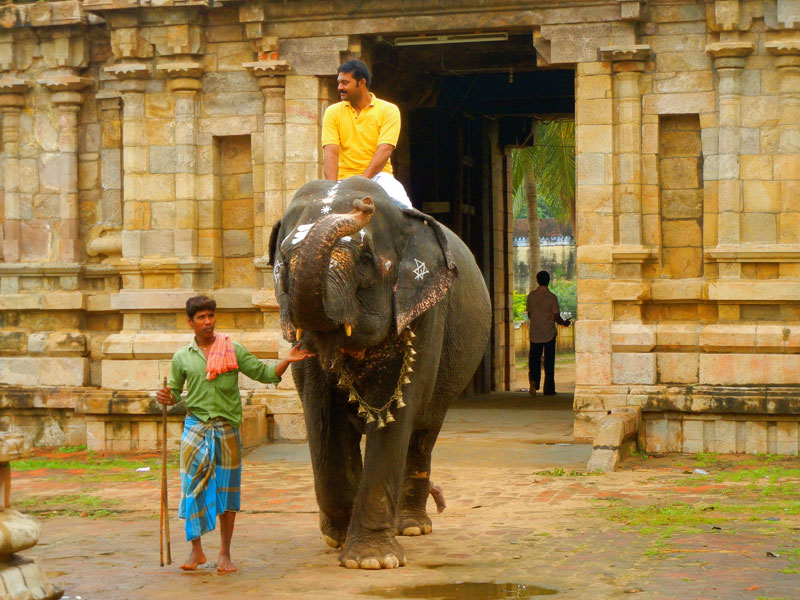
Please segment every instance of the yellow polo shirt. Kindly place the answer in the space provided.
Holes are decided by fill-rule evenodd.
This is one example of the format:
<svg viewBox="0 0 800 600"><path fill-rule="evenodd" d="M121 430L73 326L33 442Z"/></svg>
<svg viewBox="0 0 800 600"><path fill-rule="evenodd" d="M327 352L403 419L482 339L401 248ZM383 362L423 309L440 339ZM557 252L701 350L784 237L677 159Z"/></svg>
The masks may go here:
<svg viewBox="0 0 800 600"><path fill-rule="evenodd" d="M378 145L383 144L397 145L401 125L400 112L396 105L376 98L371 92L371 103L358 114L348 101L342 101L328 107L324 113L322 139L322 145L335 144L339 146L339 165L338 175L339 179L362 174L370 163ZM383 172L393 173L391 161L387 160Z"/></svg>

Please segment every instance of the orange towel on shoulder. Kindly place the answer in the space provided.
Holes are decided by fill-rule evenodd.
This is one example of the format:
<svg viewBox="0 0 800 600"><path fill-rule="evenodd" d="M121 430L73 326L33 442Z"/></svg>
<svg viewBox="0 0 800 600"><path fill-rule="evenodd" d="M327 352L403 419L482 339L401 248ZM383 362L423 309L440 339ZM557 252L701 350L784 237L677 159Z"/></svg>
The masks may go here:
<svg viewBox="0 0 800 600"><path fill-rule="evenodd" d="M212 380L222 373L238 369L238 364L232 340L227 335L217 334L214 342L209 351L207 359L207 380Z"/></svg>

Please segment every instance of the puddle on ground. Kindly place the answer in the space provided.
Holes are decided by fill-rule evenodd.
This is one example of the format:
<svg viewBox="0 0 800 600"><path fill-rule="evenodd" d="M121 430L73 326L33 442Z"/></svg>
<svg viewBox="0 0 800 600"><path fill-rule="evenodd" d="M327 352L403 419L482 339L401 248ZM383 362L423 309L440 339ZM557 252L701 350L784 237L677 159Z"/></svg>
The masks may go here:
<svg viewBox="0 0 800 600"><path fill-rule="evenodd" d="M536 596L554 595L560 593L556 590L544 588L534 585L509 583L463 582L462 583L425 585L368 590L363 594L387 598L435 598L441 600L494 600L530 598Z"/></svg>

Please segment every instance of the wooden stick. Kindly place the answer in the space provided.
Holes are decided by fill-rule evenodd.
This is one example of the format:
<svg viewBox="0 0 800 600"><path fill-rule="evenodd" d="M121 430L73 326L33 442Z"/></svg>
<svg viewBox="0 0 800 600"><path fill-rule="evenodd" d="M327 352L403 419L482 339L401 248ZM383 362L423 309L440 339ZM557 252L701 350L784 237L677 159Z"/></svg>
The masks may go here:
<svg viewBox="0 0 800 600"><path fill-rule="evenodd" d="M166 565L172 564L171 555L168 500L167 479L167 406L162 404L162 501L163 529L166 540ZM163 381L164 388L168 387L166 376Z"/></svg>

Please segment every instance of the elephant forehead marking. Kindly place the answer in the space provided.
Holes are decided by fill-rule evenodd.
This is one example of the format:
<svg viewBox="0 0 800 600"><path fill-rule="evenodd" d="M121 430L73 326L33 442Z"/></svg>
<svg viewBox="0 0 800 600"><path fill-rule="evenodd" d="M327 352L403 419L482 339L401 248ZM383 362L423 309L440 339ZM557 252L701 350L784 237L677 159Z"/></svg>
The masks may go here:
<svg viewBox="0 0 800 600"><path fill-rule="evenodd" d="M292 244L295 245L304 239L307 235L309 231L313 226L313 223L309 224L305 224L299 225L296 229L294 236L292 240Z"/></svg>
<svg viewBox="0 0 800 600"><path fill-rule="evenodd" d="M326 214L330 213L331 209L332 208L328 205L322 207L321 212L322 214Z"/></svg>
<svg viewBox="0 0 800 600"><path fill-rule="evenodd" d="M337 183L332 186L325 197L320 201L325 204L329 204L333 202L335 195L339 185L338 181Z"/></svg>

